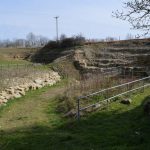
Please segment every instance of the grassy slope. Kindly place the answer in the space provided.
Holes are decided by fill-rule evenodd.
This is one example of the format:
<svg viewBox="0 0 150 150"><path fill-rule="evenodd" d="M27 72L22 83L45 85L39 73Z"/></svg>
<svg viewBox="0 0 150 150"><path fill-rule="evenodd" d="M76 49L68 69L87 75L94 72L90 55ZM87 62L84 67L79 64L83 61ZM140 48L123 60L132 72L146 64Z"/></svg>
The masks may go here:
<svg viewBox="0 0 150 150"><path fill-rule="evenodd" d="M27 61L23 60L14 59L13 56L20 55L24 55L33 53L38 49L32 48L0 48L0 65L3 64L21 64L28 63Z"/></svg>
<svg viewBox="0 0 150 150"><path fill-rule="evenodd" d="M0 65L5 65L18 64L29 64L30 62L24 60L20 60L8 59L10 60L6 59L8 60L4 59L2 60L0 60Z"/></svg>
<svg viewBox="0 0 150 150"><path fill-rule="evenodd" d="M0 65L14 64L21 64L19 63L23 64L28 62L24 60L16 60L3 55L4 54L0 54Z"/></svg>
<svg viewBox="0 0 150 150"><path fill-rule="evenodd" d="M8 56L10 56L10 57L15 54L21 54L28 53L32 53L36 51L38 49L36 48L0 48L0 54Z"/></svg>
<svg viewBox="0 0 150 150"><path fill-rule="evenodd" d="M134 101L130 106L123 105L117 102L113 103L105 110L90 115L79 122L73 121L68 121L62 118L55 110L57 103L54 98L57 94L63 93L63 89L64 83L59 83L58 85L49 88L47 87L40 90L30 92L24 97L17 100L12 101L5 107L1 109L0 114L0 149L3 150L100 150L98 149L107 150L125 150L129 149L138 150L150 150L150 118L144 115L141 104L149 94L149 90L145 90L145 92L133 97Z"/></svg>

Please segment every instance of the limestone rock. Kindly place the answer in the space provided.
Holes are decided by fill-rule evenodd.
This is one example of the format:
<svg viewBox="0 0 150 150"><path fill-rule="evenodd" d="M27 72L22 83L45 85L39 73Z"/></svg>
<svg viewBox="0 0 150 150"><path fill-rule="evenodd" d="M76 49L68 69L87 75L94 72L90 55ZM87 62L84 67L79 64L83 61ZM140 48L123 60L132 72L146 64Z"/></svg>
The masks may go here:
<svg viewBox="0 0 150 150"><path fill-rule="evenodd" d="M9 100L5 99L4 98L3 103L7 103L7 101Z"/></svg>
<svg viewBox="0 0 150 150"><path fill-rule="evenodd" d="M9 94L5 91L3 91L0 95L6 99L11 99L12 95L11 97L11 94Z"/></svg>
<svg viewBox="0 0 150 150"><path fill-rule="evenodd" d="M15 92L14 88L10 87L12 88L6 89L6 92L9 94L14 94Z"/></svg>
<svg viewBox="0 0 150 150"><path fill-rule="evenodd" d="M38 79L34 80L34 83L38 84L42 84L43 82L43 80L41 79Z"/></svg>
<svg viewBox="0 0 150 150"><path fill-rule="evenodd" d="M39 89L45 86L51 86L55 84L57 82L61 80L61 79L58 73L53 71L45 72L41 71L43 72L37 72L37 74L34 73L34 75L29 75L25 77L16 77L12 79L9 83L9 88L5 89L4 91L0 92L0 105L6 103L7 103L8 100L15 98L20 98L20 97L25 95L26 91L30 90L34 90Z"/></svg>
<svg viewBox="0 0 150 150"><path fill-rule="evenodd" d="M0 99L3 100L5 99L5 97L0 95Z"/></svg>
<svg viewBox="0 0 150 150"><path fill-rule="evenodd" d="M0 105L4 103L3 100L0 99Z"/></svg>
<svg viewBox="0 0 150 150"><path fill-rule="evenodd" d="M37 88L35 83L33 83L29 85L29 89L32 90L36 90Z"/></svg>
<svg viewBox="0 0 150 150"><path fill-rule="evenodd" d="M21 98L22 96L18 93L19 94L15 94L14 97L15 98Z"/></svg>
<svg viewBox="0 0 150 150"><path fill-rule="evenodd" d="M43 87L42 85L38 84L36 84L35 87L37 89L39 89Z"/></svg>
<svg viewBox="0 0 150 150"><path fill-rule="evenodd" d="M20 87L15 88L17 89L15 90L24 92L25 91L24 88Z"/></svg>
<svg viewBox="0 0 150 150"><path fill-rule="evenodd" d="M23 96L25 96L25 91L20 91L17 93Z"/></svg>

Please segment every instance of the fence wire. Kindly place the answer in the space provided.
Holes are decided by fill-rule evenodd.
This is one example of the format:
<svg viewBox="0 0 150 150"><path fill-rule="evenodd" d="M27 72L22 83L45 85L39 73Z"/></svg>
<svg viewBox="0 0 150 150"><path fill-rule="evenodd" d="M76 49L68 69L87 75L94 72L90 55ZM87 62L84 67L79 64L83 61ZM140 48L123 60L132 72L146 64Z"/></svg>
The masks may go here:
<svg viewBox="0 0 150 150"><path fill-rule="evenodd" d="M95 107L99 107L104 104L105 105L107 104L116 98L120 97L121 96L129 94L138 90L140 90L144 91L144 88L150 86L150 76L143 78L129 82L115 86L98 91L87 95L78 97L77 100L77 117L79 120L80 116L80 112L83 111L88 110L90 108ZM85 101L87 105L88 102L90 104L85 106Z"/></svg>

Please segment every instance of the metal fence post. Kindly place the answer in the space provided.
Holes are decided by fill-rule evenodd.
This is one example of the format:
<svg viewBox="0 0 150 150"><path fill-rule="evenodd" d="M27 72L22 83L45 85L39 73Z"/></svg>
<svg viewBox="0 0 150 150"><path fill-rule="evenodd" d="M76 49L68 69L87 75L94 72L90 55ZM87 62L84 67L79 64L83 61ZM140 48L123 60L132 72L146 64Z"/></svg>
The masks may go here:
<svg viewBox="0 0 150 150"><path fill-rule="evenodd" d="M80 98L78 96L77 101L77 120L80 120Z"/></svg>

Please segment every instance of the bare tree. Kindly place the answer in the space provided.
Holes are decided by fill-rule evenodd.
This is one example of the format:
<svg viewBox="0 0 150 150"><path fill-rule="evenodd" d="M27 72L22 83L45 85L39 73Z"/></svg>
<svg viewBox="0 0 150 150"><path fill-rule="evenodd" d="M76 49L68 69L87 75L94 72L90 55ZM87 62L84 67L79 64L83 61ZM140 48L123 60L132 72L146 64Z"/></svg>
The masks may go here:
<svg viewBox="0 0 150 150"><path fill-rule="evenodd" d="M37 37L38 41L37 39L37 45L41 47L42 46L46 45L49 41L50 40L46 37L40 35L38 36Z"/></svg>
<svg viewBox="0 0 150 150"><path fill-rule="evenodd" d="M36 42L36 35L34 35L31 31L26 37L27 40L30 47L34 47Z"/></svg>
<svg viewBox="0 0 150 150"><path fill-rule="evenodd" d="M127 2L123 3L124 7L123 5L123 10L121 11L117 10L116 12L113 12L113 16L115 16L117 18L128 21L131 25L133 28L134 29L142 30L143 31L143 35L146 35L150 33L150 0L128 0Z"/></svg>
<svg viewBox="0 0 150 150"><path fill-rule="evenodd" d="M3 40L0 40L0 47L10 47L23 48L28 47L26 48L30 47L32 48L33 47L41 47L45 45L49 42L49 39L46 37L40 35L36 35L31 32L28 34L27 33L26 39L15 39L11 40L7 39Z"/></svg>
<svg viewBox="0 0 150 150"><path fill-rule="evenodd" d="M26 40L24 39L16 39L12 41L12 46L15 47L21 47L21 48L25 47Z"/></svg>
<svg viewBox="0 0 150 150"><path fill-rule="evenodd" d="M26 38L27 40L27 46L30 47L40 47L46 45L48 43L49 39L45 37L40 35L36 35L31 32L31 33L28 34Z"/></svg>

